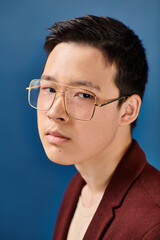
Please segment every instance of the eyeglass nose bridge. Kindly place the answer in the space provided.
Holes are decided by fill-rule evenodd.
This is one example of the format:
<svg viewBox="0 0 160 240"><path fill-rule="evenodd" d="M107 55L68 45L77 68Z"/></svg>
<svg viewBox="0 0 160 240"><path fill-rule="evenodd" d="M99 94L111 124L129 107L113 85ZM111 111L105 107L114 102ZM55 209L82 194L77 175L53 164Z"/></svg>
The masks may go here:
<svg viewBox="0 0 160 240"><path fill-rule="evenodd" d="M57 93L60 93L61 96L63 94L64 95L63 100L63 106L66 113L68 114L66 108L66 97L67 87L64 91L58 90L56 90L55 95L50 106L48 110L50 110L53 106L55 102L60 96L57 97Z"/></svg>

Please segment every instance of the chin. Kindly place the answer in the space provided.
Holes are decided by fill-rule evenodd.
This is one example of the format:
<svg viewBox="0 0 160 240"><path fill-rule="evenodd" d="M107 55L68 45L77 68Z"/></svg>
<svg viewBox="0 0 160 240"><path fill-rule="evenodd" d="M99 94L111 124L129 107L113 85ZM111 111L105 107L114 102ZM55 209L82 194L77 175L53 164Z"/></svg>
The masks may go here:
<svg viewBox="0 0 160 240"><path fill-rule="evenodd" d="M51 158L49 157L48 157L50 161L57 164L67 166L75 164L73 163L68 161L64 161L64 158L63 160L52 156Z"/></svg>
<svg viewBox="0 0 160 240"><path fill-rule="evenodd" d="M76 163L72 161L71 158L67 157L66 155L64 156L60 150L57 152L49 152L45 151L47 156L49 160L57 164L64 165L72 165Z"/></svg>

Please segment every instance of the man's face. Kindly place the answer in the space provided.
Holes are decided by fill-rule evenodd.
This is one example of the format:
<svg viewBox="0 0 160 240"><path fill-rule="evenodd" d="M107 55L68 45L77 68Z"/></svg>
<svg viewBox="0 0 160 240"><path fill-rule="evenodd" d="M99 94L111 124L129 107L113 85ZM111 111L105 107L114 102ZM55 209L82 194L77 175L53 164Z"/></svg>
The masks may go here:
<svg viewBox="0 0 160 240"><path fill-rule="evenodd" d="M114 151L114 147L118 137L118 132L120 120L120 111L117 107L117 102L115 102L103 107L96 107L94 117L89 121L83 121L70 118L66 113L64 107L64 94L59 94L50 110L46 111L37 111L38 119L38 125L40 137L46 153L50 160L57 163L66 165L71 164L77 164L102 158ZM47 79L69 85L74 85L91 91L96 95L99 103L104 103L104 100L110 100L119 97L119 92L114 83L114 77L116 73L116 69L114 65L107 64L105 58L99 50L91 46L69 43L61 43L56 46L50 54L48 58L42 75L42 79Z"/></svg>

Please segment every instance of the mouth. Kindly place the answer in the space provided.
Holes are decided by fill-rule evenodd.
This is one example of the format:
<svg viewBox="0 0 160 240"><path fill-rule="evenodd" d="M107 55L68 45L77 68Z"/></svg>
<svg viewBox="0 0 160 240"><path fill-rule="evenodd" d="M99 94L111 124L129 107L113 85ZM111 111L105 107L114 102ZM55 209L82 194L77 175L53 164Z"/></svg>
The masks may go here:
<svg viewBox="0 0 160 240"><path fill-rule="evenodd" d="M45 135L46 135L47 141L52 144L60 144L65 143L71 140L71 139L64 135L58 131L54 131L50 130L48 131L47 131Z"/></svg>

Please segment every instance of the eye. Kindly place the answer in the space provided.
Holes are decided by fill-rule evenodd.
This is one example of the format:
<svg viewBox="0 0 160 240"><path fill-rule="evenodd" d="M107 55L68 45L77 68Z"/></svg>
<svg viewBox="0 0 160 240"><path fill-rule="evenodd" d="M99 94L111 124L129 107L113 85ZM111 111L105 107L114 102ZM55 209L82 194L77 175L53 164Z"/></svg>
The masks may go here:
<svg viewBox="0 0 160 240"><path fill-rule="evenodd" d="M86 99L90 99L95 97L87 93L78 93L77 95L81 98Z"/></svg>
<svg viewBox="0 0 160 240"><path fill-rule="evenodd" d="M57 91L53 88L46 88L46 92L47 91L50 93L55 93Z"/></svg>
<svg viewBox="0 0 160 240"><path fill-rule="evenodd" d="M47 93L55 93L57 91L53 88L49 87L43 87L41 88L43 92L44 91Z"/></svg>

